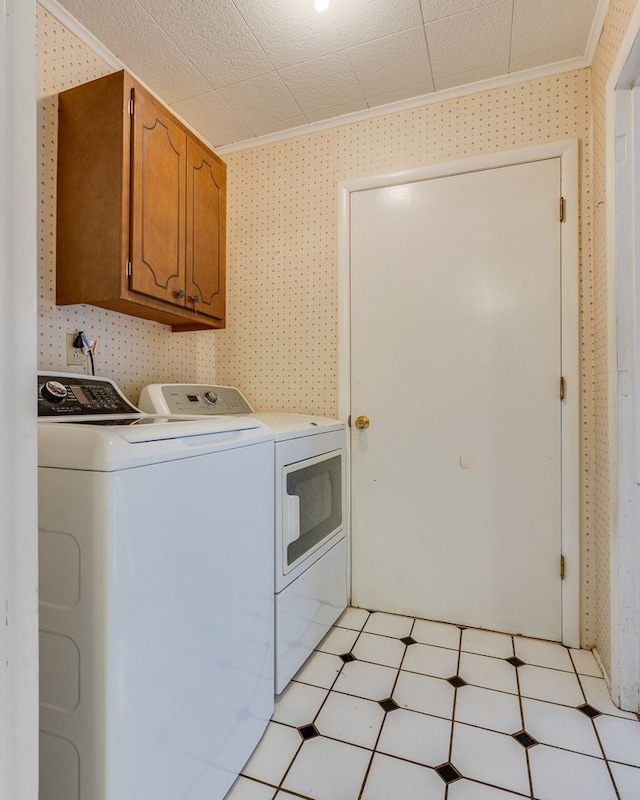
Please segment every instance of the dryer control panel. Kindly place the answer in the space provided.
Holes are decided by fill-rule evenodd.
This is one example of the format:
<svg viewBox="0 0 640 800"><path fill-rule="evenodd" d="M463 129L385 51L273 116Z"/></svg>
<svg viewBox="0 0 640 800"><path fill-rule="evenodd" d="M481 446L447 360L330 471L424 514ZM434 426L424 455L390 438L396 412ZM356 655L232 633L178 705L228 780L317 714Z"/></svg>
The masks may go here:
<svg viewBox="0 0 640 800"><path fill-rule="evenodd" d="M111 379L92 376L47 373L38 373L38 416L58 418L67 416L112 414L117 415L139 413L138 409L129 402Z"/></svg>
<svg viewBox="0 0 640 800"><path fill-rule="evenodd" d="M215 415L248 414L254 411L246 399L236 387L196 384L150 384L143 389L140 398L140 409L148 413Z"/></svg>

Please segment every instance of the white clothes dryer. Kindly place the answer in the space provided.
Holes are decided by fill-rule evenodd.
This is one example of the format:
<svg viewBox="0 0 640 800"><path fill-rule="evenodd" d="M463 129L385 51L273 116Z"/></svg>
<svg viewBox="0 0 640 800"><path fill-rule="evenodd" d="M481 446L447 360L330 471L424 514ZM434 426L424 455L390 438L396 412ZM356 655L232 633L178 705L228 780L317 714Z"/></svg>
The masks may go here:
<svg viewBox="0 0 640 800"><path fill-rule="evenodd" d="M196 384L155 384L143 388L139 406L148 412L169 414L217 416L231 415L258 420L269 427L275 438L274 474L275 488L275 687L280 694L347 606L347 531L346 510L345 424L339 420L317 416L277 412L255 412L240 391L233 387Z"/></svg>
<svg viewBox="0 0 640 800"><path fill-rule="evenodd" d="M256 419L233 417L202 419L149 416L132 406L110 380L86 376L41 373L38 378L41 752L40 800L177 800L222 800L261 737L273 711L273 434Z"/></svg>

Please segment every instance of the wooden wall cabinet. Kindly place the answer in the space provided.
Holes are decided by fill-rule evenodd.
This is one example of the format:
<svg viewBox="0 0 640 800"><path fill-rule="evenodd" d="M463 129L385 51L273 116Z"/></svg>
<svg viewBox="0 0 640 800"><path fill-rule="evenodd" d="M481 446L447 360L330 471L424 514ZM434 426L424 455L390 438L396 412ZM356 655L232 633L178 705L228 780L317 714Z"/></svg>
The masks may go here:
<svg viewBox="0 0 640 800"><path fill-rule="evenodd" d="M224 328L225 312L226 164L124 71L118 72L59 94L56 303L60 305L85 303L171 325L174 331Z"/></svg>

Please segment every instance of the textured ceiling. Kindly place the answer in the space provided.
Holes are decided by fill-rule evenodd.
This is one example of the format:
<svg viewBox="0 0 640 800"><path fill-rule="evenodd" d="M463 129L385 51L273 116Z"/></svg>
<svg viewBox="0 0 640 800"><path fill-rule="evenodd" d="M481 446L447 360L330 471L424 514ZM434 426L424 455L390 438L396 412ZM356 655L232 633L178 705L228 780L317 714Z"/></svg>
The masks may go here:
<svg viewBox="0 0 640 800"><path fill-rule="evenodd" d="M562 70L561 62L583 57L596 32L591 29L605 0L329 0L329 8L317 13L311 0L58 0L66 9L195 129L215 147L442 90L551 64Z"/></svg>

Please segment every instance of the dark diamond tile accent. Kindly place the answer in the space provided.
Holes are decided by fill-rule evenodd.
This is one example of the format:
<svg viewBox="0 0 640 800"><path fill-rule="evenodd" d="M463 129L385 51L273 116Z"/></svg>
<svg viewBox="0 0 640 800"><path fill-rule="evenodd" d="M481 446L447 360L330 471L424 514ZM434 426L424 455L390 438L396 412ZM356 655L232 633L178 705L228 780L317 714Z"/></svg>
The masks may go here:
<svg viewBox="0 0 640 800"><path fill-rule="evenodd" d="M308 740L316 737L320 735L319 731L316 729L315 725L311 724L306 724L308 725L301 726L297 728L299 733L304 740Z"/></svg>
<svg viewBox="0 0 640 800"><path fill-rule="evenodd" d="M407 636L400 639L400 641L406 645L410 645L415 644L417 643L415 639L411 636Z"/></svg>
<svg viewBox="0 0 640 800"><path fill-rule="evenodd" d="M519 732L512 735L513 738L520 743L523 747L527 749L540 743L524 730Z"/></svg>
<svg viewBox="0 0 640 800"><path fill-rule="evenodd" d="M352 653L344 653L339 656L344 663L348 663L353 661L357 659L356 658Z"/></svg>
<svg viewBox="0 0 640 800"><path fill-rule="evenodd" d="M446 679L450 684L456 688L460 688L463 686L467 685L467 682L458 675L456 675Z"/></svg>
<svg viewBox="0 0 640 800"><path fill-rule="evenodd" d="M398 709L399 705L391 698L387 698L377 702L385 712L390 712Z"/></svg>
<svg viewBox="0 0 640 800"><path fill-rule="evenodd" d="M458 625L460 626L456 626L462 631L468 629L468 626Z"/></svg>
<svg viewBox="0 0 640 800"><path fill-rule="evenodd" d="M585 704L576 708L579 711L589 718L593 719L601 715L602 713L589 704Z"/></svg>
<svg viewBox="0 0 640 800"><path fill-rule="evenodd" d="M512 657L505 659L506 661L512 665L517 668L518 667L524 666L526 662L523 661L517 657L516 656L512 656Z"/></svg>
<svg viewBox="0 0 640 800"><path fill-rule="evenodd" d="M462 777L454 765L449 762L436 767L435 769L445 783L449 784L461 778Z"/></svg>

